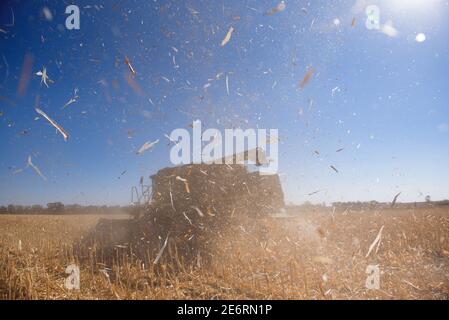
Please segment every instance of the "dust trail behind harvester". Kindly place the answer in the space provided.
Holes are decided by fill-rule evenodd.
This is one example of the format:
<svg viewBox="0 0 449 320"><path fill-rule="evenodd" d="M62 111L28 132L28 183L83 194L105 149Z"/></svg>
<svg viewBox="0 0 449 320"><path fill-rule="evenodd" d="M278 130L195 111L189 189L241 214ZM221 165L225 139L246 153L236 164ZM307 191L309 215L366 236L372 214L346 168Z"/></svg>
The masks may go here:
<svg viewBox="0 0 449 320"><path fill-rule="evenodd" d="M116 250L127 247L140 259L146 262L170 262L175 265L184 264L198 264L199 259L204 263L210 260L216 247L220 246L225 234L232 234L242 227L240 220L248 218L251 222L247 228L257 229L262 220L284 209L283 193L278 175L263 176L256 172L250 172L243 165L200 164L202 165L188 165L163 169L151 177L152 183L151 202L135 207L133 214L134 218L126 221L113 221L101 220L96 229L86 240L102 244L101 250L114 258Z"/></svg>

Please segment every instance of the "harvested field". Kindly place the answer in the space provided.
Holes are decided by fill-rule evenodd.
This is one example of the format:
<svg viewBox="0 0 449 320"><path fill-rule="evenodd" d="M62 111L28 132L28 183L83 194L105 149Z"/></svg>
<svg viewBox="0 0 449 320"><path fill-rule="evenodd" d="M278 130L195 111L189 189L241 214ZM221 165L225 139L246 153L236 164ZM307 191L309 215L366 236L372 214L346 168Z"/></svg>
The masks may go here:
<svg viewBox="0 0 449 320"><path fill-rule="evenodd" d="M449 209L445 207L427 207L429 208L405 209L337 210L325 209L321 212L300 212L293 218L274 219L270 218L243 220L230 232L221 235L216 242L210 263L181 264L174 268L166 259L156 266L152 263L144 263L125 246L117 245L112 262L106 261L99 250L90 250L91 255L81 260L74 250L74 245L91 232L100 218L111 218L107 215L0 215L0 299L7 299L449 299ZM80 290L69 290L63 285L67 275L65 269L71 263L80 267ZM365 284L368 276L366 270L369 265L378 265L380 272L380 289L367 289ZM381 239L365 257L383 225ZM167 251L162 254L176 256L176 252ZM128 218L113 215L113 219ZM151 256L147 261L153 261L155 257Z"/></svg>

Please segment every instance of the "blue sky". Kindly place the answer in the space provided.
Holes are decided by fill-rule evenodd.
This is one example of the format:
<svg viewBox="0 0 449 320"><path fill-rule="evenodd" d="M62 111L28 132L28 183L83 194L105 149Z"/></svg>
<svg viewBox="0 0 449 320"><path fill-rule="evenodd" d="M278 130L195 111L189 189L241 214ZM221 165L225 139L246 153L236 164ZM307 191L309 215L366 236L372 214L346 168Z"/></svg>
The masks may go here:
<svg viewBox="0 0 449 320"><path fill-rule="evenodd" d="M279 171L288 203L371 200L389 201L400 191L400 201L422 201L427 194L435 200L449 198L449 80L449 3L443 0L337 1L286 1L286 10L270 16L264 13L277 6L279 1L124 1L2 1L0 19L0 142L0 205L45 203L53 201L86 204L127 204L130 200L130 190L139 180L170 164L168 140L163 136L178 128L188 128L194 119L201 119L204 128L279 128ZM369 3L380 7L380 22L397 30L395 37L366 27L364 9ZM65 8L69 4L79 5L81 13L81 30L67 30ZM71 134L66 143L60 134L35 112L37 105ZM161 140L153 149L139 157L134 153L145 141ZM49 181L44 181L32 168L13 174L17 170L25 167L29 155ZM54 83L47 88L35 74L44 66ZM309 67L316 72L302 91L298 85ZM124 61L126 55L138 73L129 84L130 72ZM231 39L223 48L220 44L231 25L235 30ZM29 74L29 81L23 93L18 92L19 82ZM77 87L79 99L62 111L61 107L73 97ZM28 73L24 67L26 56L33 66ZM418 32L426 35L425 42L416 42ZM226 89L225 76L229 79L229 96ZM43 14L44 7L52 16Z"/></svg>

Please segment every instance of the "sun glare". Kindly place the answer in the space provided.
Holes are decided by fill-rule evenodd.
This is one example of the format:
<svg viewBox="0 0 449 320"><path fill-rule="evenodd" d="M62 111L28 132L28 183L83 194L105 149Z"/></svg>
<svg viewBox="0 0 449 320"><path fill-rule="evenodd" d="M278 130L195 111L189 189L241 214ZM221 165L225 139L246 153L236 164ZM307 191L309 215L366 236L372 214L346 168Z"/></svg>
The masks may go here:
<svg viewBox="0 0 449 320"><path fill-rule="evenodd" d="M388 3L395 10L412 11L421 10L425 11L433 9L440 3L441 3L441 0L387 0L386 3Z"/></svg>

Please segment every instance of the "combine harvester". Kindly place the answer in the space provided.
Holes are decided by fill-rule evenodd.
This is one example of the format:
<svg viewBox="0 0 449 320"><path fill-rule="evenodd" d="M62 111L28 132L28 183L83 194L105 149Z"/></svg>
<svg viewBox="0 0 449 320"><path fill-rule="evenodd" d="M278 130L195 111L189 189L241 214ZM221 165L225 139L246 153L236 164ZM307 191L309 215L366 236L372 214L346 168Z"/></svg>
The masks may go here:
<svg viewBox="0 0 449 320"><path fill-rule="evenodd" d="M140 259L157 264L162 260L177 264L207 261L209 255L220 240L242 227L242 221L246 221L246 232L263 233L265 229L259 221L265 220L274 214L284 212L284 197L278 174L260 175L258 171L249 171L247 165L235 164L191 164L161 169L151 177L151 185L145 185L142 177L140 183L140 194L137 187L132 187L132 220L100 220L93 234L96 243L101 243L104 256L118 254L114 251L127 248ZM243 157L246 164L249 160L259 166L267 162L262 150L252 150L223 159L225 163Z"/></svg>

